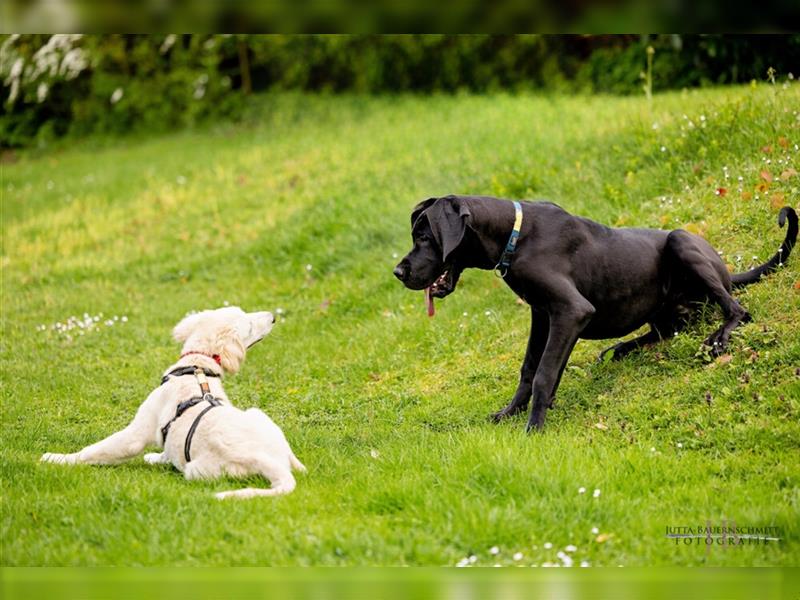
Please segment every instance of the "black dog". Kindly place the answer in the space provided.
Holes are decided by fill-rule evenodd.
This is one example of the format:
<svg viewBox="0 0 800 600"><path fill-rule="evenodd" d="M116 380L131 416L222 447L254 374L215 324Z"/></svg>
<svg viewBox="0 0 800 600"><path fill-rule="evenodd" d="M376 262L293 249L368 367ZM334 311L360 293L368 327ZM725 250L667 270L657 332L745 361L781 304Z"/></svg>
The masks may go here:
<svg viewBox="0 0 800 600"><path fill-rule="evenodd" d="M515 252L503 255L515 222L515 206L509 201L489 197L452 196L429 199L415 206L411 218L414 247L393 271L408 289L426 290L431 315L433 297L443 298L453 291L463 268L496 269L511 289L531 306L532 327L518 387L509 405L491 416L497 421L525 410L532 396L533 402L526 430L543 427L546 409L551 406L567 360L578 338L595 339L622 337L648 322L651 331L633 340L616 344L602 353L612 352L615 360L646 344L656 342L681 330L698 303L713 301L721 307L725 323L705 340L714 355L723 353L733 329L751 317L731 295L731 290L757 281L787 259L798 234L798 217L793 209L785 206L779 214L779 226L790 221L786 237L776 256L757 268L731 276L717 253L704 239L683 230L613 229L568 213L549 202L521 202L522 224Z"/></svg>

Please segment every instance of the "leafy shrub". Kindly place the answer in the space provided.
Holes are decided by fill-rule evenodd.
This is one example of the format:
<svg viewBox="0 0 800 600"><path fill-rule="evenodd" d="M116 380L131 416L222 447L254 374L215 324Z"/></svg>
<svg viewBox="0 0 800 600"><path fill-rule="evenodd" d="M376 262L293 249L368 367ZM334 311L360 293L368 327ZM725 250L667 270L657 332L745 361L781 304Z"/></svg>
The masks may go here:
<svg viewBox="0 0 800 600"><path fill-rule="evenodd" d="M770 66L783 76L800 62L800 35L772 36L659 36L417 35L169 35L8 35L0 37L0 69L5 111L0 117L0 146L19 146L70 134L117 133L191 125L205 119L240 114L247 94L273 89L293 89L318 92L394 93L412 91L421 93L534 89L632 94L641 93L647 45L654 47L653 82L654 90L740 82L764 78Z"/></svg>
<svg viewBox="0 0 800 600"><path fill-rule="evenodd" d="M238 94L230 94L233 81L221 62L226 53L218 48L229 41L223 36L166 35L158 36L132 35L84 36L76 35L29 36L8 35L0 47L0 74L5 92L5 112L0 118L0 145L23 145L35 139L42 143L51 138L70 134L79 135L96 132L115 133L191 125L206 117L236 114L241 100Z"/></svg>

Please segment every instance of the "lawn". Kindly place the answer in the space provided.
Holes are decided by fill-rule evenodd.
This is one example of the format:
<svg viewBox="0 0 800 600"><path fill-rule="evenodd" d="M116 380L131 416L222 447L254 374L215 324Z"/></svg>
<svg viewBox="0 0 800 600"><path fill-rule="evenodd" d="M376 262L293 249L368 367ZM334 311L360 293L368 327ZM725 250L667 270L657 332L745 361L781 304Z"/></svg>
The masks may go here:
<svg viewBox="0 0 800 600"><path fill-rule="evenodd" d="M596 566L691 565L794 565L800 556L800 257L737 296L755 319L733 337L730 354L715 362L697 351L720 317L712 308L679 336L613 364L595 362L599 351L614 342L578 342L542 434L526 436L523 416L495 426L485 417L505 404L515 390L528 332L528 309L490 272L466 271L456 293L439 303L433 320L426 316L422 292L407 291L391 274L397 259L410 249L409 211L420 199L457 192L550 199L570 211L610 225L689 229L709 239L735 271L771 257L786 233L776 225L778 207L799 203L800 84L794 83L692 91L636 98L513 95L398 97L276 95L258 99L245 121L179 133L113 140L92 140L8 158L2 165L2 565L453 565L474 554L474 565L581 564ZM148 466L140 459L113 468L38 464L43 451L72 452L124 426L179 351L169 331L187 312L227 304L281 313L271 336L251 350L241 372L225 382L228 395L240 407L259 406L274 418L309 471L287 498L217 502L212 493L231 488L232 481L188 482L169 466ZM665 528L724 523L747 527L778 527L782 541L731 547L674 544ZM88 332L66 322L97 316Z"/></svg>

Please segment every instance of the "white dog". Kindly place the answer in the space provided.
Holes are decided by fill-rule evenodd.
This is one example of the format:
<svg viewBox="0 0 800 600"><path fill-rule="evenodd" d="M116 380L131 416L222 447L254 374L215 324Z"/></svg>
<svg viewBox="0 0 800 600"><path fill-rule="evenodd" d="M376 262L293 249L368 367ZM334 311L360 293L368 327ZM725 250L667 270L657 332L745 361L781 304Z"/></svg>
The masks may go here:
<svg viewBox="0 0 800 600"><path fill-rule="evenodd" d="M207 479L224 475L241 476L260 474L272 482L269 489L248 488L215 494L217 498L271 496L291 493L296 485L291 468L305 472L305 467L294 455L280 428L261 410L254 408L243 411L232 406L224 392L221 381L223 373L234 373L238 371L248 348L266 336L272 328L275 319L270 312L246 313L236 306L200 312L184 318L173 330L175 340L184 344L180 359L164 373L161 385L152 392L139 408L133 420L127 427L103 440L72 454L45 453L41 461L66 464L115 464L137 456L148 444L163 447L163 452L146 454L143 459L150 464L171 463L185 474L186 479Z"/></svg>

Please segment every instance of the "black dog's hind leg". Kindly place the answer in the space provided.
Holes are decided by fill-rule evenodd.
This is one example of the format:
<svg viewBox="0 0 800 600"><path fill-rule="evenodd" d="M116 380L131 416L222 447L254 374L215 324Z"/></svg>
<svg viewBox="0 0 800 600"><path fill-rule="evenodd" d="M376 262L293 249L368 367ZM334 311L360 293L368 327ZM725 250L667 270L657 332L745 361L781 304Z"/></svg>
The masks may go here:
<svg viewBox="0 0 800 600"><path fill-rule="evenodd" d="M628 354L642 347L662 340L663 338L657 329L651 325L651 329L643 335L628 341L620 342L602 351L598 357L598 361L601 363L609 352L614 352L610 360L619 360Z"/></svg>
<svg viewBox="0 0 800 600"><path fill-rule="evenodd" d="M489 418L496 423L526 410L532 394L532 383L548 338L549 323L548 314L531 306L531 329L526 352L521 368L519 384L515 393L508 405L499 411L491 414Z"/></svg>
<svg viewBox="0 0 800 600"><path fill-rule="evenodd" d="M596 309L570 284L565 284L571 287L560 287L557 291L561 297L555 301L549 316L550 324L547 342L533 380L532 393L533 403L526 430L530 432L533 428L542 429L546 411L552 404L554 396L570 354L576 343L581 332L590 321Z"/></svg>
<svg viewBox="0 0 800 600"><path fill-rule="evenodd" d="M602 351L598 358L599 363L603 361L607 353L614 352L610 360L619 360L630 353L638 349L648 345L653 344L675 335L686 327L687 323L687 319L681 314L681 307L676 306L670 311L663 314L657 319L650 323L650 331L638 337L628 341L620 342Z"/></svg>
<svg viewBox="0 0 800 600"><path fill-rule="evenodd" d="M727 347L731 332L742 323L749 322L752 316L730 295L730 284L726 285L723 279L725 266L710 246L703 241L682 230L675 230L668 235L667 250L675 262L676 268L686 268L694 278L693 284L700 287L699 292L714 301L721 307L725 320L722 326L710 335L705 342L711 349L711 355L717 356L723 353Z"/></svg>

